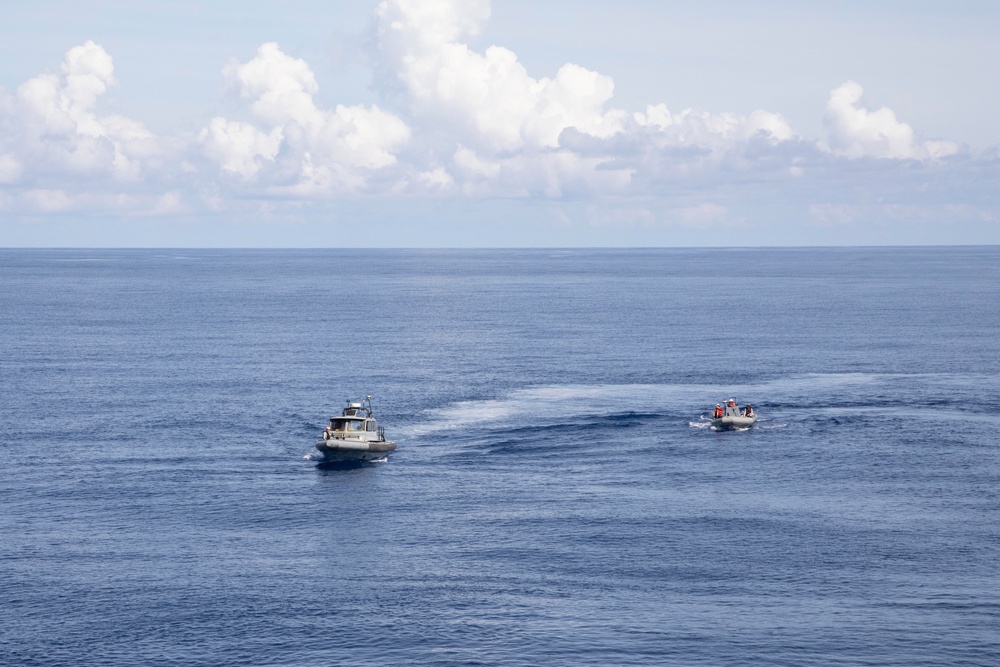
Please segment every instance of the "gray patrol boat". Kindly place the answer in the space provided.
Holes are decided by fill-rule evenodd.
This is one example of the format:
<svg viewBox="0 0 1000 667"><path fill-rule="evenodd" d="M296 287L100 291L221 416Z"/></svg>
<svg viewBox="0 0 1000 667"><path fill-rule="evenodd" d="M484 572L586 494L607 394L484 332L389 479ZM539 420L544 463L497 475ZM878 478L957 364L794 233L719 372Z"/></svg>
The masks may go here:
<svg viewBox="0 0 1000 667"><path fill-rule="evenodd" d="M356 462L371 461L384 458L392 451L396 449L396 443L385 439L384 428L377 425L371 402L372 397L368 395L363 402L348 402L341 415L330 418L329 424L323 433L322 440L318 441L315 446L327 462Z"/></svg>

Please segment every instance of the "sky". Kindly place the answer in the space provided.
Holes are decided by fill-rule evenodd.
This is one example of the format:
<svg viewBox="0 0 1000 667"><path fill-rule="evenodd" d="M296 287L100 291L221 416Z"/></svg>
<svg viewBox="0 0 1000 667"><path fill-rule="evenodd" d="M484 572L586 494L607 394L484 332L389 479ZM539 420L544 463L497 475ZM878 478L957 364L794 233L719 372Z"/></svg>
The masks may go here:
<svg viewBox="0 0 1000 667"><path fill-rule="evenodd" d="M568 247L898 245L999 244L1000 240L1000 5L993 0L795 2L791 0L677 1L402 0L154 2L142 0L83 3L40 0L0 10L0 247Z"/></svg>

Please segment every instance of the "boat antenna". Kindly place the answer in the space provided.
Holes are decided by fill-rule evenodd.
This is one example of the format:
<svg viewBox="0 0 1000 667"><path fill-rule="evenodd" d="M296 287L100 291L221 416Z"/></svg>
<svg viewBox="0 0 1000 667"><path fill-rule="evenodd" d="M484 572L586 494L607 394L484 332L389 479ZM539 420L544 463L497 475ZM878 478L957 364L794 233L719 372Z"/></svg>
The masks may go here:
<svg viewBox="0 0 1000 667"><path fill-rule="evenodd" d="M371 416L373 412L372 403L371 398L372 400L372 395L366 395L366 399L368 403L368 406L369 416Z"/></svg>

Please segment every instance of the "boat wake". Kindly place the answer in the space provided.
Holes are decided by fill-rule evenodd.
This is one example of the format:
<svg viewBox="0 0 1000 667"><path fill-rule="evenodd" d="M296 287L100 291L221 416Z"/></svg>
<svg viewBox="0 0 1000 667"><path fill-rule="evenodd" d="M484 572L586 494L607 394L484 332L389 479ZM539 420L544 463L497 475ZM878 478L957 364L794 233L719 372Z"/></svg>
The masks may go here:
<svg viewBox="0 0 1000 667"><path fill-rule="evenodd" d="M800 412L803 405L810 405L809 418L859 414L877 416L910 414L916 405L926 419L986 419L1000 422L1000 415L975 414L964 407L969 401L965 395L955 397L954 405L929 405L920 401L928 385L960 386L965 379L975 387L995 384L994 379L950 374L914 377L892 374L832 373L794 375L741 384L625 384L555 385L519 389L497 398L454 402L425 410L415 421L400 428L402 438L420 441L439 438L451 441L459 431L478 435L517 432L536 433L572 430L599 432L610 426L625 428L643 423L670 424L697 430L713 430L705 410L716 404L719 396L741 396L748 399L763 413L753 430L770 430L790 428L799 420L791 418L791 414ZM905 401L887 400L886 396L905 397Z"/></svg>
<svg viewBox="0 0 1000 667"><path fill-rule="evenodd" d="M755 425L755 429L762 430L771 430L787 428L790 424L781 422L773 423L767 422L764 420L759 420L757 424Z"/></svg>
<svg viewBox="0 0 1000 667"><path fill-rule="evenodd" d="M426 421L412 425L405 430L407 436L417 438L446 430L479 429L509 429L512 423L542 427L578 421L582 418L598 420L626 416L639 418L668 416L671 409L691 391L690 386L668 385L567 385L516 390L504 398L457 402L440 408L425 410Z"/></svg>

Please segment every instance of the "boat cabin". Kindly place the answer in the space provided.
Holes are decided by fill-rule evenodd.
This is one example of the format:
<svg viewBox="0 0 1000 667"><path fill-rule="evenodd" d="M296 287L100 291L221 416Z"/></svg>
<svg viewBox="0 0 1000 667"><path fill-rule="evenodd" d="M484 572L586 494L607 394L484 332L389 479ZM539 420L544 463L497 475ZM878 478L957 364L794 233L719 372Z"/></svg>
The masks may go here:
<svg viewBox="0 0 1000 667"><path fill-rule="evenodd" d="M376 425L376 419L373 415L369 396L365 403L355 402L348 402L347 406L342 411L342 415L330 418L328 426L323 435L324 439L376 441L384 440L384 430Z"/></svg>
<svg viewBox="0 0 1000 667"><path fill-rule="evenodd" d="M335 432L351 432L372 431L376 431L376 423L374 418L355 418L352 416L344 416L342 417L334 417L330 419L330 423L329 430Z"/></svg>

